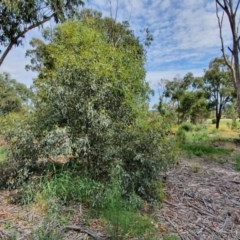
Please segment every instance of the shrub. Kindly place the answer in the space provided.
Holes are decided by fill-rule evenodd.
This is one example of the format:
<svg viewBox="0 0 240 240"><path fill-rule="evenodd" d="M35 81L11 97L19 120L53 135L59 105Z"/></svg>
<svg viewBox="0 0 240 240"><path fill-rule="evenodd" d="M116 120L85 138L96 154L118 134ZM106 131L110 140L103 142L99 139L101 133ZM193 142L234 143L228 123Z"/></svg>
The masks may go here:
<svg viewBox="0 0 240 240"><path fill-rule="evenodd" d="M231 125L231 129L234 129L232 130L237 129L238 125L237 123L237 119L235 118L233 119L232 120Z"/></svg>
<svg viewBox="0 0 240 240"><path fill-rule="evenodd" d="M176 134L177 141L180 143L185 143L186 141L186 134L185 130L184 130L180 128L179 128Z"/></svg>
<svg viewBox="0 0 240 240"><path fill-rule="evenodd" d="M70 21L56 28L52 36L48 36L51 42L43 47L36 43L31 55L35 59L44 67L39 69L39 77L33 82L36 90L35 109L32 126L15 132L11 137L11 156L17 162L33 165L40 161L52 159L62 155L66 160L70 170L74 167L81 175L93 180L104 184L110 181L112 168L117 161L121 161L124 194L130 196L132 192L147 200L153 200L159 197L158 175L174 158L173 142L167 141L166 137L166 123L158 119L152 119L148 111L147 102L150 89L145 79L145 50L128 26L124 24L119 24L113 21L109 26L109 19L96 18L89 16L92 22L89 26L89 19L80 21ZM110 41L105 38L108 34L110 25L115 27L123 40L116 48L109 47ZM115 61L108 61L114 57ZM73 48L68 48L70 43Z"/></svg>
<svg viewBox="0 0 240 240"><path fill-rule="evenodd" d="M7 155L7 149L4 147L0 147L0 163L6 159Z"/></svg>
<svg viewBox="0 0 240 240"><path fill-rule="evenodd" d="M216 124L216 119L212 119L212 124Z"/></svg>
<svg viewBox="0 0 240 240"><path fill-rule="evenodd" d="M180 129L182 129L187 132L193 131L194 127L193 124L192 124L188 122L184 122L186 123L182 123L179 128Z"/></svg>

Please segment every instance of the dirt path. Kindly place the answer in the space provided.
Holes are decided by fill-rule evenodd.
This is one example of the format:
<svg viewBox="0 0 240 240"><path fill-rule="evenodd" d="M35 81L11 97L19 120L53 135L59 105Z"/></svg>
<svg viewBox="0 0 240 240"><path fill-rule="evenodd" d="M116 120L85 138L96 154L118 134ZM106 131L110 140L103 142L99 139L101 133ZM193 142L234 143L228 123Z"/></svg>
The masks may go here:
<svg viewBox="0 0 240 240"><path fill-rule="evenodd" d="M240 240L240 172L235 171L233 165L229 164L210 163L198 158L197 160L182 160L177 168L167 173L167 190L167 197L161 210L158 215L159 220L163 223L168 230L179 235L182 240Z"/></svg>

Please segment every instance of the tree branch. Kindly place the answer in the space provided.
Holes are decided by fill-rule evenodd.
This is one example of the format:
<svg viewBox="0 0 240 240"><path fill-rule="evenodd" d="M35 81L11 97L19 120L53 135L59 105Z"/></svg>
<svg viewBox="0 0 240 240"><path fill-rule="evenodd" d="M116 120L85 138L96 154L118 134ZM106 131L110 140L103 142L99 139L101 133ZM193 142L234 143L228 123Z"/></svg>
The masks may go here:
<svg viewBox="0 0 240 240"><path fill-rule="evenodd" d="M234 15L235 17L240 3L240 0L238 0L234 13Z"/></svg>
<svg viewBox="0 0 240 240"><path fill-rule="evenodd" d="M229 60L227 58L225 51L223 36L222 31L224 15L224 11L222 14L221 19L219 15L218 5L223 9L225 9L223 5L218 1L220 0L216 0L216 14L218 21L219 30L221 43L221 52L222 50L224 60L226 64L229 68L232 74L233 77L234 75L234 69L232 65L233 55L234 54L232 54L231 61L230 63ZM233 80L235 88L236 88L236 81L234 77ZM234 53L232 51L231 51L231 53Z"/></svg>
<svg viewBox="0 0 240 240"><path fill-rule="evenodd" d="M37 27L38 27L51 19L55 14L54 12L53 14L52 14L48 17L43 20L36 23L27 27L13 39L11 41L5 50L0 58L0 68L2 64L8 54L19 38L23 37L27 32Z"/></svg>

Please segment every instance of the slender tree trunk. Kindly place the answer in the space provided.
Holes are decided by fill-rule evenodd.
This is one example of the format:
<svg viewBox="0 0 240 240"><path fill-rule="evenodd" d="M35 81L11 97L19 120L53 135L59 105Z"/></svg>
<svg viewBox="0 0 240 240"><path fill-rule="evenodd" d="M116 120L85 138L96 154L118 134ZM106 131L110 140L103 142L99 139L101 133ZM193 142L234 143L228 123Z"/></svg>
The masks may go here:
<svg viewBox="0 0 240 240"><path fill-rule="evenodd" d="M221 116L217 115L216 118L216 129L219 129Z"/></svg>
<svg viewBox="0 0 240 240"><path fill-rule="evenodd" d="M221 103L218 105L217 103L216 110L216 129L219 129L221 117L222 116L223 104Z"/></svg>
<svg viewBox="0 0 240 240"><path fill-rule="evenodd" d="M240 117L240 80L239 78L237 84L236 82L237 88L236 86L237 100L237 107L238 117Z"/></svg>

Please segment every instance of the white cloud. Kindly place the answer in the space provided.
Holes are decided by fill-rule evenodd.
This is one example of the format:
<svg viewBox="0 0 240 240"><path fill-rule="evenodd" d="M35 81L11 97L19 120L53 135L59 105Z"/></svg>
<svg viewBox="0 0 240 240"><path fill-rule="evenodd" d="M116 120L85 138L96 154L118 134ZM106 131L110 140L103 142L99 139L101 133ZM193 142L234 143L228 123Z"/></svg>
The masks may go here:
<svg viewBox="0 0 240 240"><path fill-rule="evenodd" d="M104 16L110 16L110 3L111 1L113 17L115 14L117 1L118 1L117 21L129 20L131 26L137 35L141 34L140 30L148 27L154 36L154 40L151 46L148 50L147 75L147 79L152 87L156 88L157 81L162 78L172 78L178 74L182 76L186 73L190 71L194 73L202 73L203 69L207 67L210 60L213 58L221 55L220 48L220 42L214 1L204 0L163 0L159 1L153 0L90 0L86 2L86 6L103 12ZM25 71L24 67L27 61L24 57L27 44L25 48L20 48L11 52L1 69L9 72L18 80L30 85L34 74ZM229 36L228 26L227 21L224 29L225 37ZM33 32L26 38L26 44L30 37L38 32Z"/></svg>
<svg viewBox="0 0 240 240"><path fill-rule="evenodd" d="M203 69L198 69L198 68L196 69L189 69L185 70L183 69L177 70L173 70L165 71L167 70L157 71L148 71L146 77L146 79L149 83L150 87L154 90L156 90L159 86L163 84L164 80L171 80L175 77L177 76L181 78L183 77L189 72L193 73L194 76L199 77L197 76L202 76L204 72Z"/></svg>

